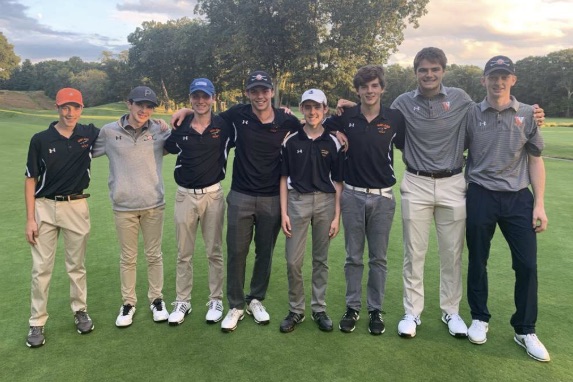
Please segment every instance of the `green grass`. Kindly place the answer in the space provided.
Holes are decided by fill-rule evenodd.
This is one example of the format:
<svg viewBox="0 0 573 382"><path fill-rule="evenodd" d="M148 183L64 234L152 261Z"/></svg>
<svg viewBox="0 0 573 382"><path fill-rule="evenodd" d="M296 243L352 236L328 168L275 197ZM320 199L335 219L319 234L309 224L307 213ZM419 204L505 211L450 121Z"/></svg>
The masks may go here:
<svg viewBox="0 0 573 382"><path fill-rule="evenodd" d="M573 379L573 351L570 343L573 312L570 296L573 240L569 223L573 204L570 194L573 161L546 159L548 178L546 196L549 230L539 236L539 317L537 331L553 358L548 365L531 360L513 341L509 318L513 311L513 275L507 246L499 233L493 242L490 264L490 309L493 315L487 344L480 346L452 338L441 321L438 300L439 271L435 239L433 235L426 263L426 306L416 339L405 340L397 336L396 326L403 312L401 271L402 253L400 210L396 212L389 249L389 269L385 303L386 334L376 337L368 334L365 313L353 334L320 332L310 317L291 334L281 334L278 329L279 322L288 311L286 271L282 233L276 247L270 286L265 304L271 316L270 326L258 326L247 316L234 333L223 334L219 325L208 326L204 321L208 296L206 259L201 244L196 252L192 313L179 328L153 323L146 302L146 269L144 256L139 257L137 294L140 302L132 327L118 330L114 324L121 302L119 280L118 247L107 187L107 158L93 160L90 204L92 227L87 258L89 311L96 326L95 331L82 337L75 332L69 305L69 287L60 243L50 291L49 309L50 317L46 327L46 345L38 350L25 347L29 306L31 258L28 245L24 238L25 217L23 195L24 169L29 140L32 134L46 127L56 116L48 112L20 114L0 111L0 130L4 139L0 143L0 160L2 205L0 223L4 248L0 253L2 268L0 310L0 381L108 381L187 380L191 381L308 380L326 381L441 380L489 381L496 380L550 380L565 381ZM175 157L167 156L164 165L167 206L163 242L165 280L164 293L167 303L174 299L176 247L173 223L174 183L172 173ZM342 234L332 242L330 257L330 278L327 298L328 310L336 324L344 310L344 247ZM564 128L543 128L548 156L571 156L571 130ZM100 126L117 118L124 110L120 104L85 110L83 122L93 122ZM310 256L306 256L304 271L309 300ZM465 296L461 305L461 315L469 322L469 312ZM400 162L396 167L398 179L402 179L403 167ZM229 189L230 173L223 186ZM248 264L248 283L252 265Z"/></svg>

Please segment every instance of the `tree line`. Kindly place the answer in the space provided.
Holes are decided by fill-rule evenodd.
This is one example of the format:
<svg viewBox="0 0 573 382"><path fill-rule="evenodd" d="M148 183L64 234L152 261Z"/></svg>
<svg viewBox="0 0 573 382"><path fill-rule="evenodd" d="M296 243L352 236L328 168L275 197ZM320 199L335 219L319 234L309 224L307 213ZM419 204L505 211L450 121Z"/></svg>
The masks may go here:
<svg viewBox="0 0 573 382"><path fill-rule="evenodd" d="M219 107L244 101L242 89L245 77L251 70L262 69L271 73L276 83L275 104L295 106L304 90L314 86L323 89L333 103L339 97L355 99L352 77L357 68L369 63L385 63L403 40L403 31L408 24L417 27L419 18L426 13L427 0L319 0L199 0L196 9L200 19L183 18L164 22L145 22L128 36L129 50L118 54L103 52L100 62L85 62L76 56L64 61L51 60L35 63L25 60L19 65L3 65L2 59L11 48L0 33L0 88L12 90L44 90L47 96L54 97L58 89L64 86L76 87L85 93L86 105L91 106L123 100L133 86L144 84L154 88L168 110L187 103L189 82L196 77L209 77L218 89L217 100ZM521 102L541 104L548 116L570 117L573 100L573 48L541 56L532 56L516 62L518 82L513 92ZM475 65L448 65L444 82L448 86L462 87L475 100L481 100L486 94L479 81L483 70ZM388 65L386 69L387 85L383 100L389 104L397 95L417 87L412 66Z"/></svg>

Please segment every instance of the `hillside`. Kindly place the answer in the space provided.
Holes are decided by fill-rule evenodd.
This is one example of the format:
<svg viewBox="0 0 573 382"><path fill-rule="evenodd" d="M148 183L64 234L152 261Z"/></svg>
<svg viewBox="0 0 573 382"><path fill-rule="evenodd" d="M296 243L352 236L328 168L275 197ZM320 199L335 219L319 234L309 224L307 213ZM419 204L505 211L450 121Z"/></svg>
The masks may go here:
<svg viewBox="0 0 573 382"><path fill-rule="evenodd" d="M46 96L43 91L18 91L0 90L0 109L19 109L42 110L54 109L55 101Z"/></svg>

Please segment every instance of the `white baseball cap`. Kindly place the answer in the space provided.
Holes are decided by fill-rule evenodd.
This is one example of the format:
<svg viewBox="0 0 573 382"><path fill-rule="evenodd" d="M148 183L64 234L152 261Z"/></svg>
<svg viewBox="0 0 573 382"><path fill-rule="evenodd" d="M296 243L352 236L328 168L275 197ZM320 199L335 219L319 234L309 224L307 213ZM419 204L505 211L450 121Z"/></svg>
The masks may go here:
<svg viewBox="0 0 573 382"><path fill-rule="evenodd" d="M323 91L322 91L318 89L309 89L303 93L299 106L300 104L301 106L304 101L311 100L324 105L327 106L327 99Z"/></svg>

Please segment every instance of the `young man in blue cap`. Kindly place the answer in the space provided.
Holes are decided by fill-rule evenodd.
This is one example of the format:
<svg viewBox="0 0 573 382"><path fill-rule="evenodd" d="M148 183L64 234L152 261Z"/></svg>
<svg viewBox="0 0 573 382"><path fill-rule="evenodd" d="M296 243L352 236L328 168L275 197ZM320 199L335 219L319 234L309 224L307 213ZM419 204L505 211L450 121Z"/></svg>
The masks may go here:
<svg viewBox="0 0 573 382"><path fill-rule="evenodd" d="M468 146L468 158L465 175L468 185L466 206L467 210L466 238L469 255L467 288L468 301L471 309L472 323L468 331L468 338L474 344L485 344L491 315L487 307L488 291L487 262L489 257L491 241L497 224L510 248L515 278L514 298L516 309L510 320L515 332L514 341L525 349L528 355L539 361L546 362L550 360L549 353L534 332L538 313L537 244L536 236L547 229L547 218L544 207L545 169L541 154L544 144L540 131L535 122L533 107L518 102L510 93L517 80L513 63L507 56L496 56L487 61L481 81L487 92L486 99L469 109L466 133L466 142Z"/></svg>
<svg viewBox="0 0 573 382"><path fill-rule="evenodd" d="M178 187L175 199L174 213L178 251L176 278L176 299L173 310L169 317L169 325L180 325L191 311L191 295L193 284L193 258L198 225L200 224L209 265L209 287L210 291L206 323L216 323L222 319L223 311L223 287L224 275L222 245L222 235L224 224L225 201L221 182L225 177L228 152L234 144L234 131L223 119L212 112L212 105L215 99L215 89L211 81L205 78L197 78L190 84L190 102L194 113L188 116L166 141L164 150L177 155L174 176Z"/></svg>
<svg viewBox="0 0 573 382"><path fill-rule="evenodd" d="M138 236L141 229L144 243L144 250L148 265L148 298L154 321L158 322L167 321L169 314L166 309L162 294L163 282L163 261L161 248L164 210L165 206L162 166L164 152L163 145L170 133L158 121L150 119L158 103L157 96L153 90L145 86L138 86L129 93L127 105L129 112L116 121L103 126L93 150L94 157L108 155L110 173L108 182L118 237L121 249L120 264L121 292L123 301L115 326L124 327L131 325L136 308L137 299L135 290L136 282L136 265L138 250Z"/></svg>
<svg viewBox="0 0 573 382"><path fill-rule="evenodd" d="M280 185L281 219L282 229L287 238L285 252L287 266L289 305L289 313L280 325L280 331L286 333L293 331L297 325L305 320L305 297L302 272L308 228L312 223L312 297L311 301L312 317L322 331L332 331L332 322L326 311L326 292L328 276L328 252L330 241L339 233L340 211L340 197L342 190L342 156L340 143L323 127L322 123L328 110L327 99L323 92L317 89L309 89L301 96L300 109L304 116L305 124L296 132L288 136L284 141L281 154L281 174Z"/></svg>
<svg viewBox="0 0 573 382"><path fill-rule="evenodd" d="M253 317L256 323L263 325L270 323L270 317L262 303L266 295L270 279L272 256L277 237L281 227L279 188L280 170L280 151L282 142L288 134L297 130L300 124L297 118L271 106L274 88L270 75L263 71L258 70L249 74L245 82L245 94L251 104L239 104L220 114L223 119L233 127L236 133L235 144L235 153L231 190L227 196L227 298L230 306L230 310L221 324L222 332L230 332L235 330L239 321L243 319L245 312ZM255 260L250 285L250 291L246 296L244 290L247 257L252 240L255 244ZM185 109L173 114L172 123L179 121L181 117L192 111Z"/></svg>
<svg viewBox="0 0 573 382"><path fill-rule="evenodd" d="M81 334L90 333L94 328L93 322L87 313L87 291L85 257L90 228L89 210L87 200L90 195L82 193L89 185L90 180L91 150L99 132L95 126L78 124L83 108L82 94L74 88L63 88L56 94L56 105L59 116L58 121L52 122L47 130L35 134L31 139L26 167L25 198L27 215L26 238L31 246L32 258L31 313L29 321L30 328L26 343L30 347L41 347L45 342L44 327L48 317L47 308L48 292L54 264L59 233L63 233L66 259L66 268L70 281L70 304L75 316L76 330Z"/></svg>

